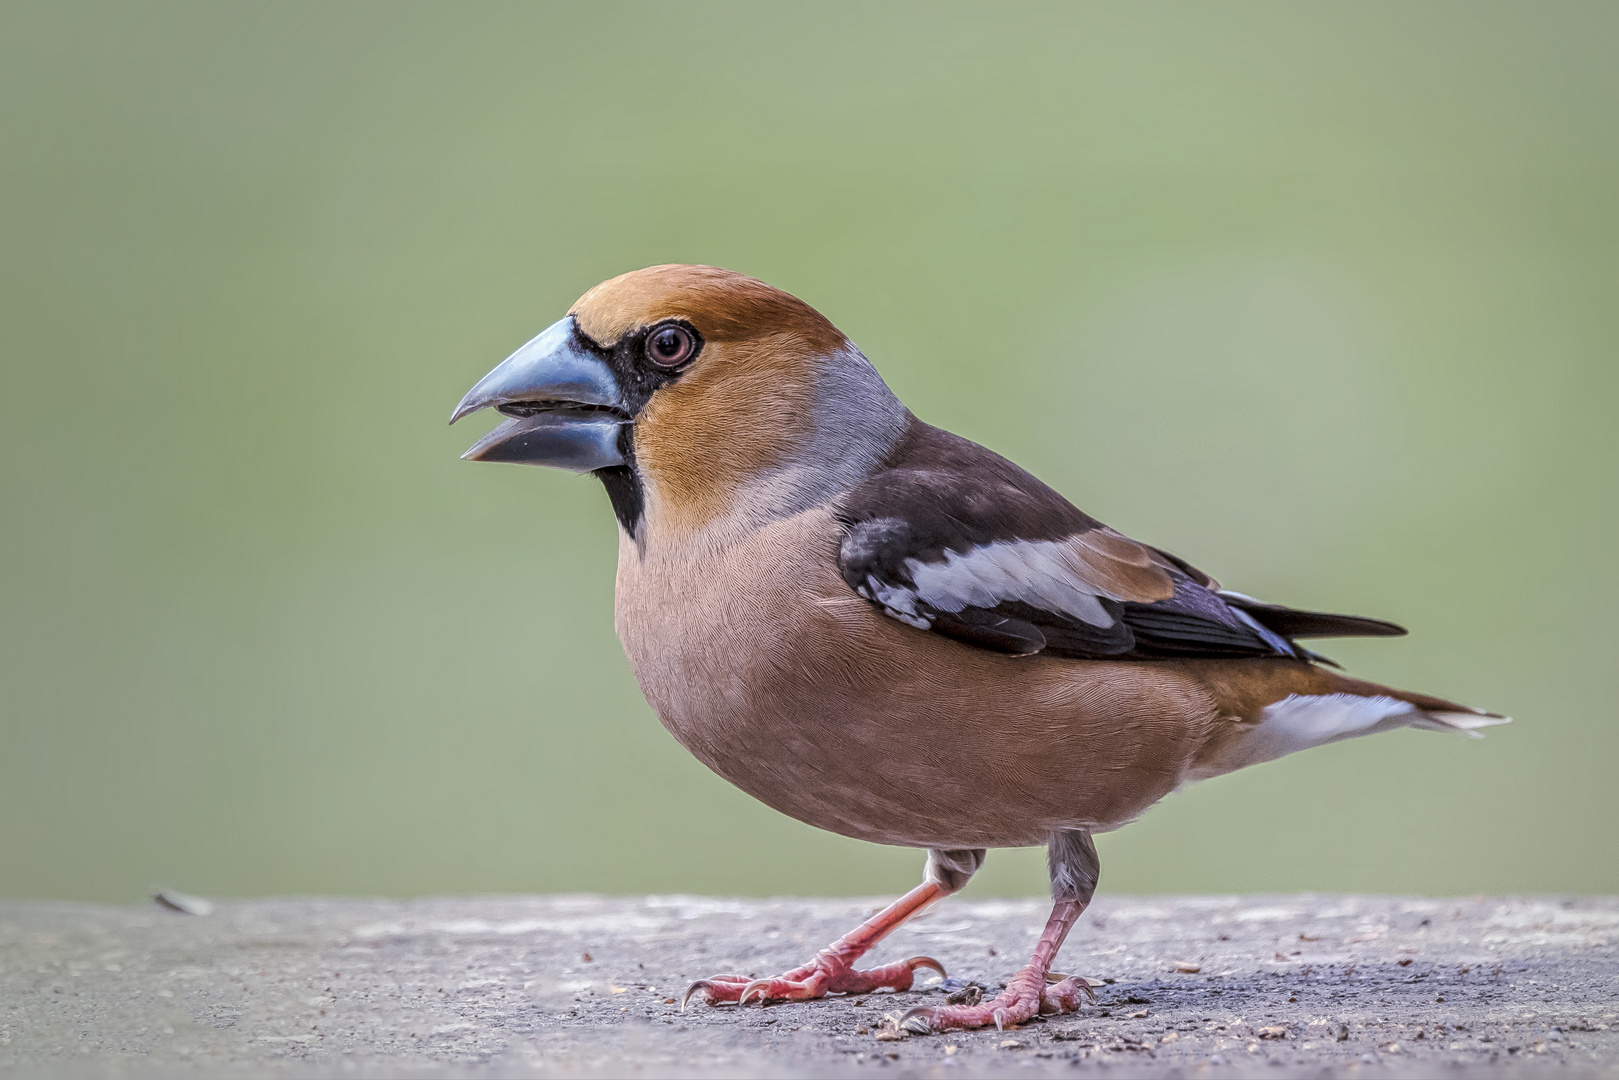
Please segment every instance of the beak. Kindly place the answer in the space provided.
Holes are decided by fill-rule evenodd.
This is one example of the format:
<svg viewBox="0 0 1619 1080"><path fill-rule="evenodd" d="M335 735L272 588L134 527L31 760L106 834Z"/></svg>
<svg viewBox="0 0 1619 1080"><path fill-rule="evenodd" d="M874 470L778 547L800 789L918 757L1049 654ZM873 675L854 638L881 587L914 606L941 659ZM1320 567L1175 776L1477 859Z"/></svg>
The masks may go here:
<svg viewBox="0 0 1619 1080"><path fill-rule="evenodd" d="M619 438L632 419L623 406L621 387L610 368L581 343L572 315L557 322L516 351L474 386L458 405L449 422L453 423L465 416L493 405L510 417L463 454L463 459L548 465L583 472L625 464Z"/></svg>

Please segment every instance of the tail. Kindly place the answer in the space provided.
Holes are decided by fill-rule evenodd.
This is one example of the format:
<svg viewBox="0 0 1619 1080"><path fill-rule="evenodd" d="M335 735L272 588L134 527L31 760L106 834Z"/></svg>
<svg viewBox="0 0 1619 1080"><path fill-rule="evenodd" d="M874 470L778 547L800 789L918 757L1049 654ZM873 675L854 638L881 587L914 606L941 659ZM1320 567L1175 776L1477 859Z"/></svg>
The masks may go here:
<svg viewBox="0 0 1619 1080"><path fill-rule="evenodd" d="M1200 755L1194 771L1199 778L1216 775L1329 743L1404 727L1461 734L1471 738L1482 738L1480 729L1510 722L1509 717L1426 695L1411 693L1338 675L1321 668L1289 665L1289 676L1275 681L1267 703L1235 711L1239 723L1217 735Z"/></svg>
<svg viewBox="0 0 1619 1080"><path fill-rule="evenodd" d="M1476 739L1485 737L1478 729L1510 723L1513 718L1468 707L1447 704L1447 708L1438 710L1418 709L1413 712L1407 726L1424 730L1457 733Z"/></svg>

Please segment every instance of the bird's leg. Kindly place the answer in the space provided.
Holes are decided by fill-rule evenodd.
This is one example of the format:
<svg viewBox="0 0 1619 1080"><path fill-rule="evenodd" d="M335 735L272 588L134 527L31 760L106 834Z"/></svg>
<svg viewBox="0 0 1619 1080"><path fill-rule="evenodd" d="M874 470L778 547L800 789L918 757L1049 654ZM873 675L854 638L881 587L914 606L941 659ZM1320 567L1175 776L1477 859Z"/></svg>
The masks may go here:
<svg viewBox="0 0 1619 1080"><path fill-rule="evenodd" d="M913 1008L897 1018L897 1025L918 1034L985 1027L992 1024L1001 1029L1018 1025L1036 1015L1077 1012L1082 1000L1095 1001L1088 979L1066 976L1048 984L1053 962L1068 933L1091 900L1099 875L1099 864L1089 832L1067 831L1052 837L1048 855L1055 905L1028 964L1013 977L1003 992L994 999L977 1004Z"/></svg>
<svg viewBox="0 0 1619 1080"><path fill-rule="evenodd" d="M898 992L911 988L916 968L926 967L946 974L941 963L923 955L869 970L855 970L853 964L894 929L934 902L962 888L983 862L984 849L966 850L936 850L929 853L924 883L828 946L806 964L775 978L753 980L741 975L717 975L691 984L682 999L682 1007L700 991L708 1005L735 1002L815 999L830 993L862 994L885 988Z"/></svg>

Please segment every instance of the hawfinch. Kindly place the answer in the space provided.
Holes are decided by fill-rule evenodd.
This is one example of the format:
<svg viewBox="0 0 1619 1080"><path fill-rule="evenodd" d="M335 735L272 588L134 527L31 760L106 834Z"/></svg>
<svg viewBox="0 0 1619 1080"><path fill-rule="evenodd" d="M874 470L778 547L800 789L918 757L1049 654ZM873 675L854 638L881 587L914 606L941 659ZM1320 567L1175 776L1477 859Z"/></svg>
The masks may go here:
<svg viewBox="0 0 1619 1080"><path fill-rule="evenodd" d="M911 915L964 886L992 847L1047 845L1054 908L1029 961L992 1001L913 1008L898 1021L915 1033L1018 1024L1036 1015L1076 1011L1092 980L1052 974L1056 952L1092 897L1100 871L1092 834L1125 825L1179 786L1329 742L1404 727L1468 734L1506 718L1441 699L1348 678L1297 642L1312 637L1404 634L1388 621L1291 609L1228 590L1182 559L1107 528L1006 458L911 415L859 349L809 304L757 280L714 267L666 264L622 275L589 289L567 314L490 371L455 408L452 421L491 406L508 418L465 453L470 460L552 465L600 478L620 526L615 627L642 691L666 728L705 765L759 800L810 825L871 842L928 849L924 883L799 967L773 979L715 974L688 989L713 1005L910 989L915 968L944 969L927 956L860 971L855 962Z"/></svg>

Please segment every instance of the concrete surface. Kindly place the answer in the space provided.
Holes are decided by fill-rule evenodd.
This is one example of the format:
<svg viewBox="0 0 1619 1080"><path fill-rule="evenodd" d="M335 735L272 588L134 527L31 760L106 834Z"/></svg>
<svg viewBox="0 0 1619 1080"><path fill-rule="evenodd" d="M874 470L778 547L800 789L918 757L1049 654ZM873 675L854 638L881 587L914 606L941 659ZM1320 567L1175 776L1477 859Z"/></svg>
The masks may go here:
<svg viewBox="0 0 1619 1080"><path fill-rule="evenodd" d="M1105 980L1096 1007L1019 1029L878 1040L885 1014L937 996L937 991L764 1007L679 1008L670 1002L690 980L723 970L771 974L801 961L876 906L852 900L734 900L688 897L614 898L571 896L390 901L303 899L219 903L204 917L161 909L16 902L0 904L0 1074L8 1076L110 1075L355 1076L1025 1076L1090 1074L1176 1076L1619 1076L1619 898L1426 900L1328 896L1100 899L1069 941L1061 967ZM878 958L931 953L959 977L996 985L1022 961L1045 915L1041 902L947 902L882 945Z"/></svg>

